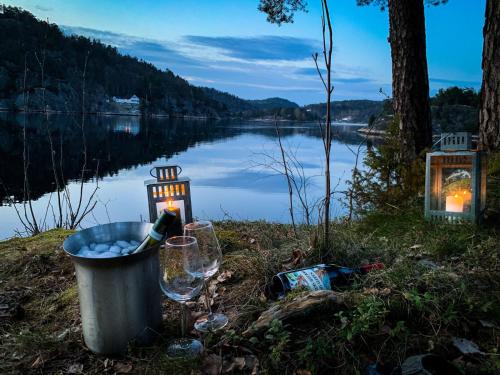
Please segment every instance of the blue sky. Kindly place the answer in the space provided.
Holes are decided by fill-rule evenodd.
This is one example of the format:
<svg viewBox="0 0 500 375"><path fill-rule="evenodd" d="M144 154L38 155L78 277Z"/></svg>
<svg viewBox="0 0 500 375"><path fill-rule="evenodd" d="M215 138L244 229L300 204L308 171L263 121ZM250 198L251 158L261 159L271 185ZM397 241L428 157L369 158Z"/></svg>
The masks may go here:
<svg viewBox="0 0 500 375"><path fill-rule="evenodd" d="M144 0L140 1L122 0L3 0L4 4L19 6L28 10L39 17L61 25L65 32L86 35L118 47L122 52L142 58L163 69L167 68L187 79L195 85L213 87L249 99L257 99L279 96L304 104L324 101L321 83L315 73L311 53L320 52L321 37L319 0L309 0L308 13L297 15L293 24L278 26L268 23L264 14L257 11L258 0ZM382 99L379 88L390 94L391 78L390 48L388 42L388 15L374 6L358 7L355 0L330 0L334 29L334 100L353 99ZM441 88L455 85L479 89L481 80L482 30L484 20L485 0L450 0L447 4L436 7L426 7L427 50L431 95Z"/></svg>

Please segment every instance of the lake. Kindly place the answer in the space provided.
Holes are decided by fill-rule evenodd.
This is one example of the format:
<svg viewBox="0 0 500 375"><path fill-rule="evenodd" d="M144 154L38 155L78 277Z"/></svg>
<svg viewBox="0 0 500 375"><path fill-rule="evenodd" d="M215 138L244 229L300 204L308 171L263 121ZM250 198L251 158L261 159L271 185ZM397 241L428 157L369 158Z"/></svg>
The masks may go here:
<svg viewBox="0 0 500 375"><path fill-rule="evenodd" d="M23 229L12 203L14 200L23 217L24 184L23 149L29 162L27 172L34 214L45 227L51 227L57 207L54 166L75 204L79 196L84 144L87 150L87 161L83 186L84 196L88 196L98 184L96 208L81 223L82 228L113 221L148 220L147 198L144 181L151 178L149 172L153 166L168 165L180 165L183 170L181 176L191 178L193 216L204 219L264 220L275 222L290 222L288 207L288 191L286 179L273 170L272 158L280 160L281 156L274 124L266 122L231 120L199 120L110 116L86 116L83 129L81 117L64 115L15 115L2 113L0 117L0 231L0 240L10 237ZM300 165L299 171L307 182L307 199L311 204L321 197L323 190L323 147L318 124L281 122L279 127L285 149ZM334 140L332 148L333 185L337 191L344 191L355 161L354 152L362 140L356 131L359 125L334 124ZM332 211L334 216L342 215L346 210L336 199ZM299 221L303 219L302 210L296 210Z"/></svg>

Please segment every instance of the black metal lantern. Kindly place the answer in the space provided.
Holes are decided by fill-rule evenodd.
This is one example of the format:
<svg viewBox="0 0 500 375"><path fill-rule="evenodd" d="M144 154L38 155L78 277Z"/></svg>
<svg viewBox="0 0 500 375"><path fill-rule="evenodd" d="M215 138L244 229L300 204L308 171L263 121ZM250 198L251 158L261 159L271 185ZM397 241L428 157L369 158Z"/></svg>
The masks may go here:
<svg viewBox="0 0 500 375"><path fill-rule="evenodd" d="M426 160L425 207L425 217L430 220L452 222L452 223L466 221L479 222L484 214L486 195L486 159L481 151L472 150L472 141L470 133L459 132L457 133L443 133L441 137L441 144L440 151L428 153Z"/></svg>
<svg viewBox="0 0 500 375"><path fill-rule="evenodd" d="M179 166L161 166L152 168L150 173L155 179L145 181L147 191L149 211L150 221L155 222L160 212L165 209L175 212L181 220L180 227L184 224L192 222L192 212L190 190L190 178L178 178L182 170Z"/></svg>

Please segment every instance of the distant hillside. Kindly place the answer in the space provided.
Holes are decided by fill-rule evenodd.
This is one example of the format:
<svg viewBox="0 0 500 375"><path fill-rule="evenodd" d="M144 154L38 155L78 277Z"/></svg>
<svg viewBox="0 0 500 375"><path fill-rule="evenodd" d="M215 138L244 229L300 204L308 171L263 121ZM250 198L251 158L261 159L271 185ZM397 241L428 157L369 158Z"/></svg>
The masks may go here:
<svg viewBox="0 0 500 375"><path fill-rule="evenodd" d="M270 98L262 100L248 100L247 102L258 109L264 110L268 110L286 108L299 108L299 105L295 103L288 100L282 98L274 97L275 98Z"/></svg>
<svg viewBox="0 0 500 375"><path fill-rule="evenodd" d="M58 26L37 19L31 13L15 7L4 7L4 13L0 15L0 75L0 109L18 111L24 109L24 98L29 98L27 110L36 111L46 109L65 112L81 111L83 76L85 70L85 111L107 113L134 113L167 114L175 116L186 115L217 117L240 116L246 118L260 117L271 111L300 108L297 104L281 98L272 98L260 100L245 100L233 95L210 88L198 87L192 85L169 70L161 71L153 65L133 57L120 54L116 48L104 44L98 41L79 36L68 36L62 33ZM140 100L135 106L116 102L112 97L129 98L136 94ZM302 118L299 112L286 113L287 118Z"/></svg>
<svg viewBox="0 0 500 375"><path fill-rule="evenodd" d="M298 104L285 99L276 97L272 98L257 100L246 100L225 92L222 92L212 88L203 87L202 89L207 96L224 104L228 109L228 110L234 114L239 114L243 116L248 116L257 111L264 110L278 110L284 108L299 108Z"/></svg>
<svg viewBox="0 0 500 375"><path fill-rule="evenodd" d="M231 94L217 90L212 88L202 87L201 89L206 96L223 104L232 114L240 112L249 111L256 109L249 101L243 99Z"/></svg>
<svg viewBox="0 0 500 375"><path fill-rule="evenodd" d="M81 111L82 77L87 60L85 85L86 97L86 111L97 112L114 111L113 104L109 99L113 96L128 98L135 94L141 99L141 110L157 113L165 113L183 115L224 116L229 114L227 107L222 103L208 97L202 89L191 85L185 80L170 71L162 71L150 64L133 57L121 55L116 49L94 40L78 36L65 36L57 26L37 19L30 13L18 8L4 7L4 13L0 15L0 87L0 107L16 110L23 108L23 93L29 94L31 110L40 110L45 106L52 110L65 111ZM26 67L26 86L23 92L24 81L25 65Z"/></svg>
<svg viewBox="0 0 500 375"><path fill-rule="evenodd" d="M477 133L479 125L479 93L471 88L450 87L445 89L440 89L435 96L430 98L432 120L433 130L435 133L465 131ZM386 100L382 102L382 109L379 114L369 120L369 124L373 119L372 128L378 130L385 130L391 121L393 121L393 113L390 100Z"/></svg>
<svg viewBox="0 0 500 375"><path fill-rule="evenodd" d="M333 101L331 105L331 109L334 121L342 121L356 123L368 123L371 116L375 116L381 113L383 109L383 101L363 100L345 100L343 101ZM319 103L305 106L304 108L308 111L312 112L314 115L322 118L326 116L326 103Z"/></svg>

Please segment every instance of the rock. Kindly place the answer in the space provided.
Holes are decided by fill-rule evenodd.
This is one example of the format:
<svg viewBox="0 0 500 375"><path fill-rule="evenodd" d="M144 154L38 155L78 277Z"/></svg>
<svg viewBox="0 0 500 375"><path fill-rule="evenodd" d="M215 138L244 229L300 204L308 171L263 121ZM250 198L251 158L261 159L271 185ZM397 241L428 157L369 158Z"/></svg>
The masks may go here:
<svg viewBox="0 0 500 375"><path fill-rule="evenodd" d="M486 354L480 350L477 344L469 340L463 338L453 337L452 336L453 345L463 354Z"/></svg>
<svg viewBox="0 0 500 375"><path fill-rule="evenodd" d="M127 241L119 240L115 242L115 245L118 246L123 249L124 248L126 248L130 246L130 245Z"/></svg>
<svg viewBox="0 0 500 375"><path fill-rule="evenodd" d="M109 250L109 245L105 244L99 244L95 246L94 251L101 253L106 252Z"/></svg>
<svg viewBox="0 0 500 375"><path fill-rule="evenodd" d="M119 246L114 245L109 248L109 252L117 254L120 254L122 250L123 249Z"/></svg>
<svg viewBox="0 0 500 375"><path fill-rule="evenodd" d="M344 306L344 298L342 294L329 290L318 290L299 295L291 300L287 300L275 303L267 310L260 315L257 321L252 324L249 329L243 332L243 336L250 336L268 327L274 319L283 320L299 316L306 315L317 307L331 305L337 305Z"/></svg>
<svg viewBox="0 0 500 375"><path fill-rule="evenodd" d="M418 264L422 266L431 270L435 270L439 268L439 266L434 262L428 259L422 259L418 261Z"/></svg>
<svg viewBox="0 0 500 375"><path fill-rule="evenodd" d="M71 329L67 328L66 329L61 332L61 333L56 336L56 339L59 341L63 341L70 332L70 330Z"/></svg>
<svg viewBox="0 0 500 375"><path fill-rule="evenodd" d="M479 322L481 323L482 327L489 328L494 328L496 327L495 323L492 322L492 321L480 319Z"/></svg>
<svg viewBox="0 0 500 375"><path fill-rule="evenodd" d="M433 354L425 354L423 355L418 355L407 358L400 367L400 373L403 375L416 375L437 374L458 375L462 374L457 368L443 358Z"/></svg>

